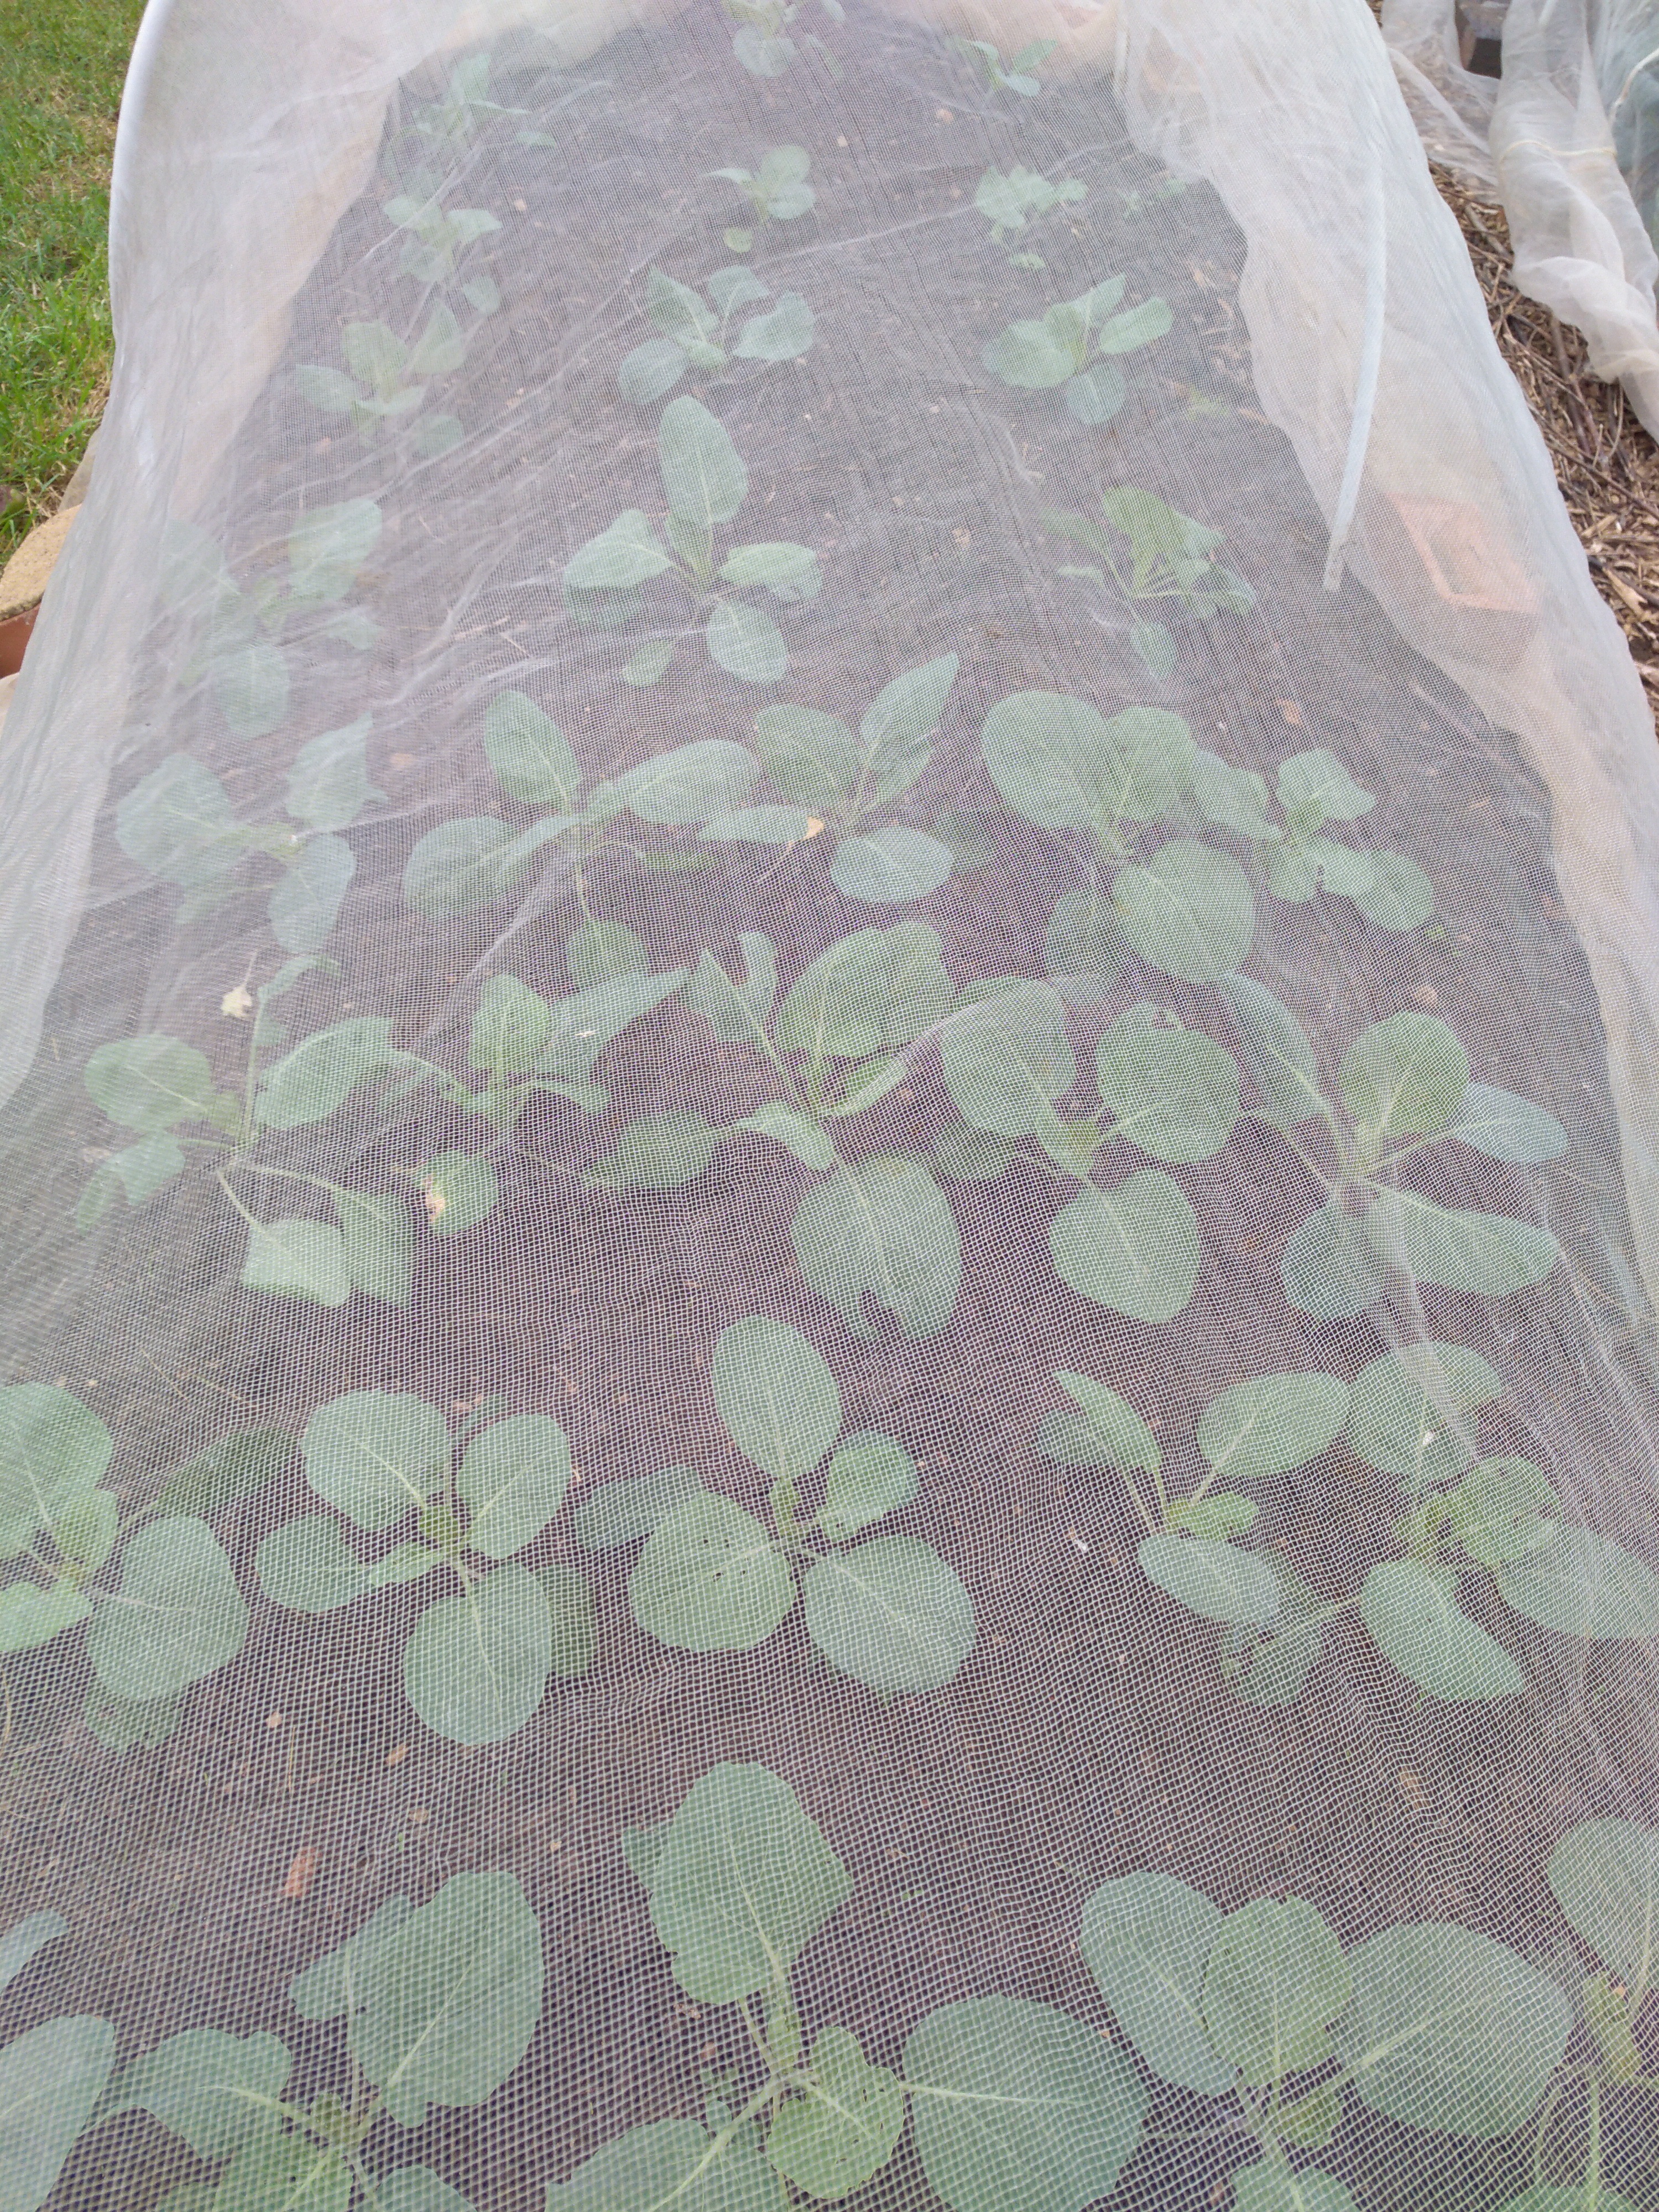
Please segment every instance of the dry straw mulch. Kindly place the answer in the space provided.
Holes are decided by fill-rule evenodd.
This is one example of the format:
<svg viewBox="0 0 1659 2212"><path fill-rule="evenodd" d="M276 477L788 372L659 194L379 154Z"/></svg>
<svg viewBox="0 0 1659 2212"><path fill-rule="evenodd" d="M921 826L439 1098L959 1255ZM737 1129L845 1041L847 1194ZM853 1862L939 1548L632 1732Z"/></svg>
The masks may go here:
<svg viewBox="0 0 1659 2212"><path fill-rule="evenodd" d="M1526 395L1549 448L1561 492L1587 552L1595 580L1626 634L1651 699L1659 698L1659 448L1636 417L1619 385L1602 382L1589 373L1583 336L1516 289L1509 275L1512 258L1503 208L1486 202L1437 167L1434 179L1462 227L1501 350Z"/></svg>

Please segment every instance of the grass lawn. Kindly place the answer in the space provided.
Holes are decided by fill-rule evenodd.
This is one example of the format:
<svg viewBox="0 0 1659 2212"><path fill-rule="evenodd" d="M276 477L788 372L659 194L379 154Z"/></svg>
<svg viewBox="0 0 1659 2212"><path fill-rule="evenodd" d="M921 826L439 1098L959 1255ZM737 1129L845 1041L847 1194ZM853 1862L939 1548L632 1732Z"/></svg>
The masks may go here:
<svg viewBox="0 0 1659 2212"><path fill-rule="evenodd" d="M83 453L103 404L112 350L106 286L106 242L110 165L121 86L143 0L0 0L0 558L50 507Z"/></svg>

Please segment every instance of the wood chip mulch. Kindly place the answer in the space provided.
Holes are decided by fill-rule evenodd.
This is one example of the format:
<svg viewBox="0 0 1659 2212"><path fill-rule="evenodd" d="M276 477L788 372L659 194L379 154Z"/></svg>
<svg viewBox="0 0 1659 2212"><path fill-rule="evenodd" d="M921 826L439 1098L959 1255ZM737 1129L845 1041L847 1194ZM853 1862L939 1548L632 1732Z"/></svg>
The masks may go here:
<svg viewBox="0 0 1659 2212"><path fill-rule="evenodd" d="M1501 351L1522 388L1549 447L1561 492L1587 553L1595 580L1624 630L1652 702L1659 696L1659 448L1637 418L1619 384L1599 381L1588 371L1585 342L1578 331L1516 289L1510 276L1511 255L1505 214L1437 167L1434 180L1460 222Z"/></svg>

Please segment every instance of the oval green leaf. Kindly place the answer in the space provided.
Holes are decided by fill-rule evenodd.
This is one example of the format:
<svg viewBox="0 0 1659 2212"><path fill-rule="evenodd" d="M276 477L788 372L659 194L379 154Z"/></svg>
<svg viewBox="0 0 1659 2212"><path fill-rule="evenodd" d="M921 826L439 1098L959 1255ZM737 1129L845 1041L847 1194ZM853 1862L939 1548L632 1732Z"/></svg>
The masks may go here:
<svg viewBox="0 0 1659 2212"><path fill-rule="evenodd" d="M1148 963L1180 980L1215 983L1238 968L1249 951L1255 931L1255 903L1248 877L1236 859L1195 841L1175 838L1163 846L1146 861L1121 870L1113 885L1113 900L1123 930L1136 951Z"/></svg>
<svg viewBox="0 0 1659 2212"><path fill-rule="evenodd" d="M711 1367L711 1384L717 1410L735 1445L764 1472L781 1481L797 1482L819 1465L842 1428L842 1395L826 1361L805 1336L788 1324L763 1316L749 1316L729 1324L717 1341Z"/></svg>
<svg viewBox="0 0 1659 2212"><path fill-rule="evenodd" d="M551 1626L547 1601L533 1575L511 1562L472 1583L459 1595L437 1601L420 1617L404 1650L403 1668L405 1690L416 1711L433 1731L453 1742L473 1746L505 1741L527 1723L544 1697L551 1663Z"/></svg>
<svg viewBox="0 0 1659 2212"><path fill-rule="evenodd" d="M955 1679L975 1644L975 1632L971 1599L953 1571L931 1547L911 1536L879 1536L848 1550L820 1557L805 1578L803 1601L806 1627L817 1645L842 1672L885 1694L918 1694L942 1687Z"/></svg>
<svg viewBox="0 0 1659 2212"><path fill-rule="evenodd" d="M1157 1323L1169 1321L1185 1308L1192 1295L1202 1256L1196 1217L1180 1187L1161 1170L1145 1170L1132 1175L1108 1191L1089 1185L1055 1217L1049 1228L1054 1265L1063 1280L1085 1297L1134 1319Z"/></svg>
<svg viewBox="0 0 1659 2212"><path fill-rule="evenodd" d="M1226 1144L1239 1117L1239 1070L1231 1054L1203 1033L1164 1025L1148 1017L1149 1010L1135 1006L1119 1017L1097 1041L1097 1082L1102 1103L1114 1118L1114 1132L1153 1158L1170 1164L1187 1164L1211 1158Z"/></svg>
<svg viewBox="0 0 1659 2212"><path fill-rule="evenodd" d="M456 1475L456 1490L473 1513L467 1534L468 1547L495 1560L506 1560L533 1540L558 1511L570 1480L570 1455L565 1431L548 1416L533 1414L512 1416L489 1425L467 1445Z"/></svg>
<svg viewBox="0 0 1659 2212"><path fill-rule="evenodd" d="M775 1631L794 1603L795 1586L787 1565L762 1524L728 1498L708 1492L688 1500L657 1524L634 1567L629 1584L630 1603L640 1624L661 1642L677 1649L704 1651L750 1650Z"/></svg>
<svg viewBox="0 0 1659 2212"><path fill-rule="evenodd" d="M1431 1696L1450 1702L1487 1700L1519 1693L1525 1679L1501 1645L1456 1607L1454 1577L1410 1559L1377 1564L1367 1576L1360 1595L1361 1618L1377 1646L1399 1670Z"/></svg>
<svg viewBox="0 0 1659 2212"><path fill-rule="evenodd" d="M1197 1446L1216 1474L1231 1482L1249 1483L1292 1471L1323 1454L1341 1430L1349 1414L1350 1389L1339 1377L1322 1373L1285 1373L1253 1377L1224 1390L1207 1404L1197 1424Z"/></svg>
<svg viewBox="0 0 1659 2212"><path fill-rule="evenodd" d="M247 1633L248 1613L227 1554L206 1523L190 1516L159 1519L137 1530L122 1553L120 1584L115 1591L101 1595L88 1637L88 1655L102 1686L115 1696L135 1701L163 1698L209 1675L240 1651Z"/></svg>
<svg viewBox="0 0 1659 2212"><path fill-rule="evenodd" d="M1209 2095L1224 2094L1235 2085L1235 2069L1218 2056L1205 2029L1201 2003L1206 1962L1223 1925L1223 1915L1209 1899L1173 1877L1146 1870L1105 1882L1085 1904L1079 1946L1097 1985L1134 2047L1155 2075L1176 2086Z"/></svg>
<svg viewBox="0 0 1659 2212"><path fill-rule="evenodd" d="M1138 1547L1137 1559L1147 1578L1200 1618L1219 1623L1246 1626L1265 1626L1276 1619L1279 1607L1279 1584L1269 1565L1256 1555L1218 1538L1191 1536L1163 1530L1146 1537Z"/></svg>
<svg viewBox="0 0 1659 2212"><path fill-rule="evenodd" d="M387 1528L409 1512L423 1507L441 1482L449 1462L450 1437L443 1416L425 1401L410 1393L356 1391L328 1401L312 1415L300 1442L307 1481L313 1492L368 1534Z"/></svg>

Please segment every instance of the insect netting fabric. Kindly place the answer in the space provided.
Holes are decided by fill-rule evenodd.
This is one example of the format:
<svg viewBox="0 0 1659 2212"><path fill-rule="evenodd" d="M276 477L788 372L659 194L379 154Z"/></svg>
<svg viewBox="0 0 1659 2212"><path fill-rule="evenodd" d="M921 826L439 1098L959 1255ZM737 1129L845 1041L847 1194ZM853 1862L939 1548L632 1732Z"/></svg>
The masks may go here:
<svg viewBox="0 0 1659 2212"><path fill-rule="evenodd" d="M837 0L732 0L667 15L175 1L142 33L117 165L114 278L122 351L91 496L50 592L3 756L4 1374L0 1378L0 2203L155 2211L779 2212L799 2203L959 2211L1656 2207L1656 1370L1653 729L1359 0L912 19Z"/></svg>

